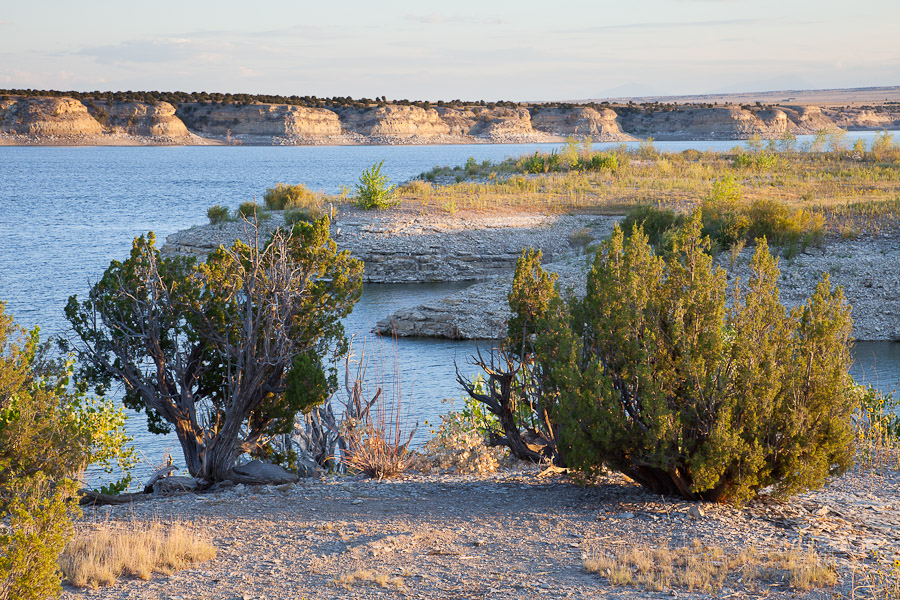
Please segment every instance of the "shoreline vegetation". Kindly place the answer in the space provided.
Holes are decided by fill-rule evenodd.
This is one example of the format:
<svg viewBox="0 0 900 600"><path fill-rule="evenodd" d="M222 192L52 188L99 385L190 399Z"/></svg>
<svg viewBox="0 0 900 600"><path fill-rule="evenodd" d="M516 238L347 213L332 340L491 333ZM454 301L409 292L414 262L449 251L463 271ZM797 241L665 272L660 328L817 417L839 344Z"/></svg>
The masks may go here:
<svg viewBox="0 0 900 600"><path fill-rule="evenodd" d="M514 143L560 142L572 135L598 142L633 141L650 137L660 140L739 140L757 137L769 139L842 130L880 130L900 128L900 93L894 88L885 91L883 101L857 100L853 89L827 103L805 103L794 96L779 99L762 94L763 101L716 99L707 102L697 98L681 103L676 99L651 99L640 103L608 101L520 103L508 101L414 101L341 97L271 96L239 94L167 92L67 92L48 90L0 90L0 145L316 145Z"/></svg>
<svg viewBox="0 0 900 600"><path fill-rule="evenodd" d="M152 237L136 239L131 258L113 263L85 302L70 299L67 315L81 341L78 369L64 367L84 384L125 380L134 391L127 400L151 415L151 430L169 420L178 428L191 476L178 476L171 461L122 506L100 506L116 494L88 494L65 558L65 571L84 585L113 584L89 593L66 582L63 598L328 596L338 598L418 597L579 598L601 595L644 599L674 592L683 597L892 598L900 594L900 418L896 399L855 384L848 374L852 303L896 320L889 298L898 288L885 275L900 248L900 148L887 132L868 146L848 147L839 132L824 133L800 153L792 135L767 143L757 138L729 153L660 153L649 143L602 152L571 136L563 150L500 162L439 167L395 188L373 164L351 192L329 197L296 184L277 184L257 203L210 207L208 225L172 235L158 255ZM296 344L343 333L336 321L310 322L318 313L285 303L277 277L305 261L344 261L346 268L302 278L297 294L345 310L335 286L356 299L361 281L512 277L511 293L491 291L507 304L510 325L489 355L477 355L483 378L458 379L466 396L462 410L445 415L422 451L411 451L398 384L388 395L366 375L369 363L345 344L334 351L347 355L343 385L320 361L329 344ZM867 273L848 273L861 289L833 287L841 273L802 273L844 247L877 255ZM130 529L181 540L149 547L138 565L126 566L110 532ZM568 264L584 290L569 294L556 286L555 264ZM733 280L724 271L744 265L749 285L727 302ZM17 389L3 401L3 427L19 418ZM42 555L50 560L73 535L71 521ZM231 453L278 463L227 464ZM801 308L784 307L784 289L800 294ZM52 569L40 575L51 591L58 576ZM543 265L538 238L554 253ZM28 375L40 380L40 366L27 365Z"/></svg>

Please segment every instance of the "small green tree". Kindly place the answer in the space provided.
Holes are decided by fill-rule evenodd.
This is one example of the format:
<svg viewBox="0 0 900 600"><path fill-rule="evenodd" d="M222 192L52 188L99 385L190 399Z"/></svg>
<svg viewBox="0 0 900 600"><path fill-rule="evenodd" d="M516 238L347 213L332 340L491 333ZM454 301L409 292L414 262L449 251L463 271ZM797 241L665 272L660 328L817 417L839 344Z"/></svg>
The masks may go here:
<svg viewBox="0 0 900 600"><path fill-rule="evenodd" d="M826 275L805 306L788 312L778 301L778 268L763 238L758 240L747 291L736 286L731 307L726 306L726 279L722 269L712 270L708 238L701 236L700 215L695 213L675 237L672 255L666 260L654 255L644 233L637 227L627 240L619 228L600 250L587 280L587 296L567 310L551 310L537 328L535 361L548 373L542 393L556 396L559 443L569 465L590 472L605 464L619 470L656 493L678 495L687 498L742 503L768 485L783 495L821 485L828 474L841 472L851 465L853 400L848 396L850 316L840 289L832 290Z"/></svg>
<svg viewBox="0 0 900 600"><path fill-rule="evenodd" d="M393 197L395 186L389 184L389 177L381 172L384 160L363 171L356 186L357 205L366 210L374 209L383 210L395 205L396 203Z"/></svg>
<svg viewBox="0 0 900 600"><path fill-rule="evenodd" d="M335 367L325 368L322 360L330 351L341 355L347 348L340 319L348 315L361 292L362 264L337 248L329 233L329 219L325 217L313 223L298 222L291 230L277 229L269 243L261 244L256 234L248 244L238 241L230 248L219 247L203 265L182 258L160 258L153 235L136 238L129 259L113 262L83 302L72 296L65 310L74 332L71 347L82 360L82 376L102 388L117 380L126 386L125 405L147 412L149 429L157 434L175 429L191 475L210 481L233 478L232 467L240 453L257 451L273 436L288 429L297 413L323 401L336 386Z"/></svg>

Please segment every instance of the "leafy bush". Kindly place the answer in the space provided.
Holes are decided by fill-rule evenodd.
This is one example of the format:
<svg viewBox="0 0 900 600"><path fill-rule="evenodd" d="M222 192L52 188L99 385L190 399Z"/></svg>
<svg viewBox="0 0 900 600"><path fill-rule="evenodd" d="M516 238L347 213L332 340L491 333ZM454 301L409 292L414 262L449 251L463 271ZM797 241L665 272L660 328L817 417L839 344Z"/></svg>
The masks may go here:
<svg viewBox="0 0 900 600"><path fill-rule="evenodd" d="M268 213L259 204L254 201L247 201L240 204L235 214L235 218L240 219L254 219L262 221L269 217Z"/></svg>
<svg viewBox="0 0 900 600"><path fill-rule="evenodd" d="M284 222L286 226L291 227L300 222L312 223L321 218L323 215L322 211L314 208L300 207L296 208L286 209L283 214Z"/></svg>
<svg viewBox="0 0 900 600"><path fill-rule="evenodd" d="M210 225L219 225L229 220L229 211L227 207L220 205L212 205L207 211L207 215Z"/></svg>
<svg viewBox="0 0 900 600"><path fill-rule="evenodd" d="M539 174L544 172L545 164L544 156L539 152L536 151L533 155L527 156L520 159L519 167L525 174Z"/></svg>
<svg viewBox="0 0 900 600"><path fill-rule="evenodd" d="M671 245L672 232L684 223L684 215L675 213L672 209L659 208L648 205L642 205L630 211L621 224L621 228L625 231L631 231L636 227L641 228L649 239L650 243L660 251Z"/></svg>
<svg viewBox="0 0 900 600"><path fill-rule="evenodd" d="M591 155L589 160L584 162L584 168L589 170L602 171L613 171L617 170L619 166L619 162L617 154L610 152L599 152Z"/></svg>
<svg viewBox="0 0 900 600"><path fill-rule="evenodd" d="M71 391L72 362L49 358L49 346L40 344L37 330L26 332L15 325L0 301L0 512L8 517L7 526L0 530L0 599L15 598L40 599L58 594L59 582L56 561L72 531L70 514L77 512L75 493L78 479L89 463L98 462L111 470L113 462L127 470L134 463L124 432L124 413L110 403L89 399L79 390Z"/></svg>
<svg viewBox="0 0 900 600"><path fill-rule="evenodd" d="M485 442L485 434L480 428L475 418L464 411L442 415L441 423L431 439L425 444L416 458L413 466L420 471L432 473L449 472L460 474L482 474L493 473L502 465L509 461L508 451L501 447L488 447ZM468 402L478 411L484 412L479 403Z"/></svg>
<svg viewBox="0 0 900 600"><path fill-rule="evenodd" d="M619 470L655 493L741 504L769 485L781 496L822 485L828 475L845 471L854 459L852 419L856 411L848 371L851 318L840 287L833 290L826 274L805 306L789 311L779 303L777 285L779 271L764 239L758 240L748 286L726 307L727 286L724 270L712 270L708 238L701 236L700 214L696 212L676 234L671 257L665 260L653 254L646 236L638 227L627 240L618 226L599 252L588 276L586 297L580 301L554 301L536 327L533 362L544 371L542 394L558 399L556 411L560 450L569 465L590 473L605 465Z"/></svg>
<svg viewBox="0 0 900 600"><path fill-rule="evenodd" d="M784 247L786 256L791 256L823 236L825 221L822 215L801 209L792 209L779 201L770 199L756 200L748 206L743 202L740 187L732 176L715 181L710 193L701 204L703 232L711 238L716 249L725 249L758 237L766 237L772 244Z"/></svg>
<svg viewBox="0 0 900 600"><path fill-rule="evenodd" d="M381 210L394 206L396 202L393 197L394 186L389 184L389 177L380 172L385 160L382 161L363 171L356 186L357 205L366 210L376 209Z"/></svg>
<svg viewBox="0 0 900 600"><path fill-rule="evenodd" d="M309 190L304 184L290 185L285 185L281 183L277 183L275 187L267 189L263 196L264 202L267 209L272 210L282 210L296 208L316 209L320 211L323 199L323 195Z"/></svg>

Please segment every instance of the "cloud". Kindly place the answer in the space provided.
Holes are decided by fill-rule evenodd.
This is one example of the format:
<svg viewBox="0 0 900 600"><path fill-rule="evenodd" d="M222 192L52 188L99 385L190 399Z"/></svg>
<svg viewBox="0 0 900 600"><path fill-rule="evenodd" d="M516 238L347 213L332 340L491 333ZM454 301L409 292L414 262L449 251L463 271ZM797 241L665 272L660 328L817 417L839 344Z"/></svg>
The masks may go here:
<svg viewBox="0 0 900 600"><path fill-rule="evenodd" d="M190 38L178 37L150 40L132 40L112 45L90 47L80 50L77 54L94 58L102 64L143 63L159 63L183 60L196 56L199 50Z"/></svg>
<svg viewBox="0 0 900 600"><path fill-rule="evenodd" d="M0 19L0 26L7 25L12 25L12 22L8 20L4 20Z"/></svg>
<svg viewBox="0 0 900 600"><path fill-rule="evenodd" d="M404 19L415 23L424 24L449 24L453 23L468 24L501 25L506 23L506 21L497 17L479 18L468 15L447 15L437 12L433 12L428 14L408 14L404 15Z"/></svg>

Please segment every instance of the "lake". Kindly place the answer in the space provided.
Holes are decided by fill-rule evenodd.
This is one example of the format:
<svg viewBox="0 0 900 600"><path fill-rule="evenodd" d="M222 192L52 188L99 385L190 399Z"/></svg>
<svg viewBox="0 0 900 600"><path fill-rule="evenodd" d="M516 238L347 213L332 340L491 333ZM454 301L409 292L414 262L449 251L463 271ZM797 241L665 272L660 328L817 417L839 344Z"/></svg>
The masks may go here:
<svg viewBox="0 0 900 600"><path fill-rule="evenodd" d="M112 260L127 257L134 236L153 230L161 244L168 234L206 221L206 209L216 203L233 208L245 200L258 199L277 182L304 183L312 189L336 194L342 185L353 186L363 169L384 159L383 171L397 184L439 165L461 165L469 158L497 160L555 148L554 144L482 144L474 145L267 147L202 146L190 147L0 147L0 298L23 327L40 326L44 337L64 333L67 325L62 311L69 294L84 295ZM461 393L455 380L454 361L466 375L472 372L465 362L477 346L474 342L422 339L402 339L374 351L375 341L366 342L369 356L380 355L381 371L398 370L402 380L402 396L409 406L408 422L420 422L418 442L427 438L432 424L451 407L442 400L453 397L459 409ZM413 306L459 289L462 284L427 284L419 285L367 285L362 299L346 322L347 331L357 337L357 348L377 320L403 306ZM900 382L900 343L860 344L853 375L884 390L895 390ZM158 463L166 448L180 461L180 449L174 437L148 435L141 415L132 415L127 427L149 463ZM656 142L658 150L675 152L690 148L723 151L742 144L734 141ZM873 139L876 132L851 132L847 139ZM139 478L150 469L145 464L135 473ZM597 149L616 144L594 144Z"/></svg>

